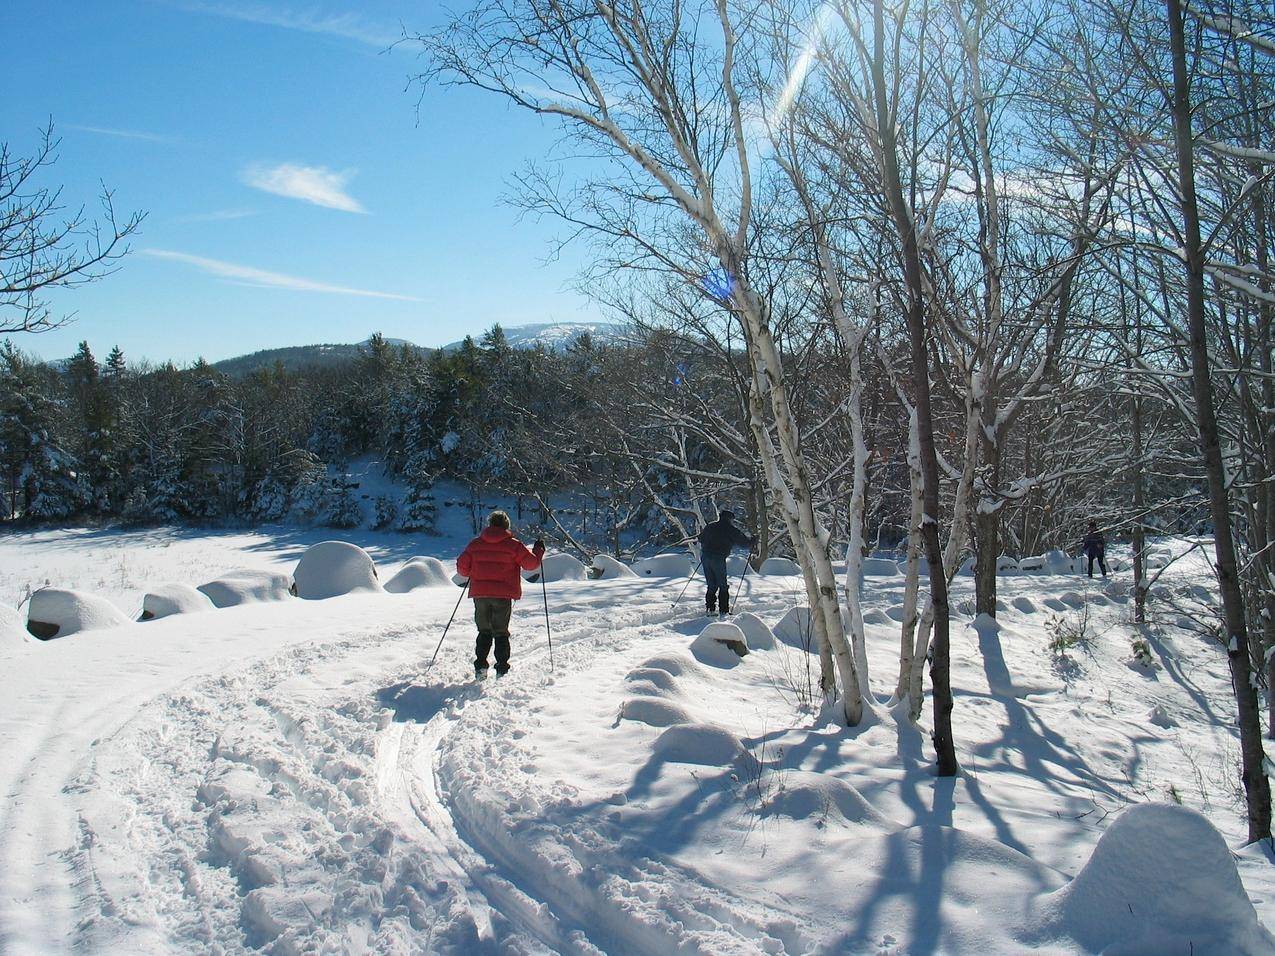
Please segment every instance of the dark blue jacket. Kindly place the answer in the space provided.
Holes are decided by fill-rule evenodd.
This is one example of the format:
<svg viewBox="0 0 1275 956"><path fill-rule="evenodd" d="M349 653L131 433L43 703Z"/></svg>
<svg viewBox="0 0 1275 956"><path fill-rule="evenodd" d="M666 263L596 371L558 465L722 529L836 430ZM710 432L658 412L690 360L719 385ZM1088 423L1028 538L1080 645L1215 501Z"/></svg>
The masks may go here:
<svg viewBox="0 0 1275 956"><path fill-rule="evenodd" d="M729 520L719 519L706 525L698 535L704 557L726 557L734 546L751 547L754 543L754 539L735 526Z"/></svg>

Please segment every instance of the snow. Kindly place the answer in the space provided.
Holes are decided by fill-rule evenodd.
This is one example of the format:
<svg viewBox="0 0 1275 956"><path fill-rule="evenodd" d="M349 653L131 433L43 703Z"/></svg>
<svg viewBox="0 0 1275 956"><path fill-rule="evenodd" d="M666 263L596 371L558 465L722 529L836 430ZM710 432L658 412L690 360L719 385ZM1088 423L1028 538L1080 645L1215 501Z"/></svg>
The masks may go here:
<svg viewBox="0 0 1275 956"><path fill-rule="evenodd" d="M899 566L895 561L884 558L869 557L862 560L862 574L866 577L894 577L900 574Z"/></svg>
<svg viewBox="0 0 1275 956"><path fill-rule="evenodd" d="M1261 927L1225 840L1203 815L1186 807L1149 803L1126 808L1101 837L1090 858L1073 880L1055 894L1051 907L1057 926L1091 952L1190 953L1200 954L1269 954L1275 946L1275 939Z"/></svg>
<svg viewBox="0 0 1275 956"><path fill-rule="evenodd" d="M514 607L512 674L477 685L471 680L472 623L458 614L433 668L425 668L459 595L450 588L258 603L117 626L88 638L29 643L6 657L0 688L0 924L5 952L648 952L1049 953L1270 952L1274 944L1260 924L1275 921L1275 868L1266 847L1244 847L1244 809L1233 799L1236 740L1225 650L1166 615L1133 629L1127 592L1081 578L1015 574L999 583L1005 611L951 631L959 778L936 779L927 734L890 707L898 640L902 577L868 578L863 590L872 683L880 718L849 730L802 687L819 663L802 649L810 620L791 579L748 575L738 597L748 612L712 625L673 605L682 577L557 581L548 584L556 667L550 669L539 593ZM316 537L284 528L274 533L34 532L0 538L0 586L10 607L43 578L130 606L158 580L192 585L232 566L285 576ZM1063 660L1047 649L1049 601L1091 622L1092 642ZM1169 598L1195 601L1208 581L1207 556L1196 550L1159 579ZM421 543L357 533L357 542L387 568L406 559ZM1144 674L1128 667L1131 637L1144 636L1159 666ZM742 634L751 651L742 659L708 633ZM436 556L449 562L463 539L439 540ZM956 581L953 601L969 599L973 581Z"/></svg>
<svg viewBox="0 0 1275 956"><path fill-rule="evenodd" d="M566 581L585 581L588 577L588 572L584 565L572 555L561 553L551 553L544 556L541 566L538 570L524 573L523 577L529 581L538 581L542 579L547 583Z"/></svg>
<svg viewBox="0 0 1275 956"><path fill-rule="evenodd" d="M291 597L292 580L288 575L276 572L243 569L226 573L214 581L199 585L198 590L207 595L216 607L221 608L264 602L285 601Z"/></svg>
<svg viewBox="0 0 1275 956"><path fill-rule="evenodd" d="M636 577L636 573L627 565L608 554L601 553L594 556L592 560L592 566L599 579L631 578Z"/></svg>
<svg viewBox="0 0 1275 956"><path fill-rule="evenodd" d="M769 558L762 562L759 572L762 576L792 576L801 574L800 568L793 560L786 558Z"/></svg>
<svg viewBox="0 0 1275 956"><path fill-rule="evenodd" d="M141 620L154 620L174 615L196 613L213 610L215 606L206 594L187 584L173 583L158 586L146 593L143 599Z"/></svg>
<svg viewBox="0 0 1275 956"><path fill-rule="evenodd" d="M325 541L312 546L304 553L293 574L296 597L308 600L321 600L353 593L375 593L383 590L378 578L375 563L367 552L358 546L342 541Z"/></svg>
<svg viewBox="0 0 1275 956"><path fill-rule="evenodd" d="M636 561L632 566L632 570L640 577L686 577L690 576L694 568L692 561L685 553L677 554L664 554Z"/></svg>
<svg viewBox="0 0 1275 956"><path fill-rule="evenodd" d="M22 615L15 609L6 605L0 604L0 651L6 650L28 641L29 637Z"/></svg>
<svg viewBox="0 0 1275 956"><path fill-rule="evenodd" d="M406 593L423 588L440 587L452 587L454 583L452 579L453 574L441 560L431 557L413 557L401 567L399 571L383 586L386 591L392 593Z"/></svg>
<svg viewBox="0 0 1275 956"><path fill-rule="evenodd" d="M74 590L54 588L44 588L32 594L28 607L28 631L42 639L64 638L81 632L113 628L129 623L123 613L108 601L95 595Z"/></svg>

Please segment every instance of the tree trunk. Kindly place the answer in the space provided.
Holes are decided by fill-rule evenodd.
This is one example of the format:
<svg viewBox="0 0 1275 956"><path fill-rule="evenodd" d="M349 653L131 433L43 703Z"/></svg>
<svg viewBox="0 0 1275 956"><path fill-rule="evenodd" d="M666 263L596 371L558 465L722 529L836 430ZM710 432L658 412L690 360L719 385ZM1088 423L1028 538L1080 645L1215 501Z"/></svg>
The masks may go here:
<svg viewBox="0 0 1275 956"><path fill-rule="evenodd" d="M1241 748L1242 774L1246 797L1249 843L1271 836L1271 792L1265 769L1259 706L1252 674L1248 631L1229 510L1229 496L1215 410L1209 351L1206 332L1205 266L1195 186L1192 110L1186 52L1184 18L1180 0L1166 0L1173 76L1172 118L1174 126L1181 215L1183 222L1183 251L1187 276L1187 314L1190 340L1191 374L1202 456L1209 487L1210 511L1214 527L1215 559L1226 627L1228 658L1237 705Z"/></svg>
<svg viewBox="0 0 1275 956"><path fill-rule="evenodd" d="M875 0L873 7L874 41L872 68L884 184L890 212L903 247L903 262L908 294L906 315L910 342L912 379L917 415L924 504L921 532L929 570L934 626L930 672L933 691L934 723L932 734L939 776L955 776L959 771L951 725L953 702L950 686L950 611L939 531L939 473L931 406L929 365L926 341L924 283L914 223L903 193L899 171L896 126L888 104L884 72L885 49L883 0Z"/></svg>
<svg viewBox="0 0 1275 956"><path fill-rule="evenodd" d="M909 448L908 457L911 497L905 579L900 641L900 659L898 680L894 695L895 702L901 701L911 693L913 669L918 666L914 648L918 618L919 562L922 545L920 528L924 512L924 496L920 462L919 441L915 410L909 409Z"/></svg>

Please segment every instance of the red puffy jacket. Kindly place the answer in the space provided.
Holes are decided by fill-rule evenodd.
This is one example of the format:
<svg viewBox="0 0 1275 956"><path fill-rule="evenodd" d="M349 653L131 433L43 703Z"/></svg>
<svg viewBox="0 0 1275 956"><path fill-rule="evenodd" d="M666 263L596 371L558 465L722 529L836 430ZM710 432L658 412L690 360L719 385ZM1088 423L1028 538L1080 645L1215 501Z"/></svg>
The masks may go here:
<svg viewBox="0 0 1275 956"><path fill-rule="evenodd" d="M531 552L507 530L489 525L479 536L471 541L457 559L457 572L469 579L470 597L475 598L485 597L518 600L522 595L520 570L533 571L540 567L542 550Z"/></svg>

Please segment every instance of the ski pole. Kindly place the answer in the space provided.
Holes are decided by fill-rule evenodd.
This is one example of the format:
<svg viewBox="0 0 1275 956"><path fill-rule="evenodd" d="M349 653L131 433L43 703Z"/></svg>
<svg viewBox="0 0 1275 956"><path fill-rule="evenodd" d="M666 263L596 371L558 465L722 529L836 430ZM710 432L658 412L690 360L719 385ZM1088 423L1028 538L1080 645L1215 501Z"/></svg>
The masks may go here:
<svg viewBox="0 0 1275 956"><path fill-rule="evenodd" d="M742 583L750 568L749 558L753 557L751 552L745 560L744 568L738 579L735 591L735 606L737 611L742 595Z"/></svg>
<svg viewBox="0 0 1275 956"><path fill-rule="evenodd" d="M680 602L684 596L700 567L702 563L702 557L697 563L681 593L671 606L671 609L676 607Z"/></svg>
<svg viewBox="0 0 1275 956"><path fill-rule="evenodd" d="M433 655L426 670L430 669L435 661L440 650L446 634L458 611L461 602L464 598L470 582L466 580L459 598L451 616L443 632Z"/></svg>
<svg viewBox="0 0 1275 956"><path fill-rule="evenodd" d="M546 624L546 631L551 663L551 673L554 669L554 665L552 641L549 614L547 602L547 589L543 567L540 576L542 587L542 592Z"/></svg>

